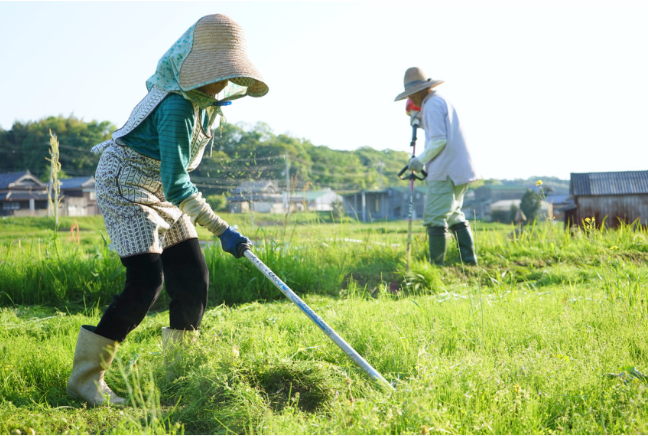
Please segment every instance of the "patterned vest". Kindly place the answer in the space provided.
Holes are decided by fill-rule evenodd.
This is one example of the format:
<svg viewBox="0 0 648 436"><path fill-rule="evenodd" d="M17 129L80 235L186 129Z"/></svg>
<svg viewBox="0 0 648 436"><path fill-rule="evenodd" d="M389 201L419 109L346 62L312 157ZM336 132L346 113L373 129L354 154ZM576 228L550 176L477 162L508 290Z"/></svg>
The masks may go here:
<svg viewBox="0 0 648 436"><path fill-rule="evenodd" d="M146 96L137 105L133 110L129 118L123 127L115 131L110 139L94 146L91 150L93 153L100 154L107 148L114 144L124 146L123 141L117 141L131 132L144 121L163 100L170 93L166 91L154 86ZM205 132L200 121L200 109L196 103L192 102L194 114L194 127L190 146L191 150L190 160L186 171L192 171L198 166L202 159L204 152L206 146L212 138L211 134L211 127Z"/></svg>

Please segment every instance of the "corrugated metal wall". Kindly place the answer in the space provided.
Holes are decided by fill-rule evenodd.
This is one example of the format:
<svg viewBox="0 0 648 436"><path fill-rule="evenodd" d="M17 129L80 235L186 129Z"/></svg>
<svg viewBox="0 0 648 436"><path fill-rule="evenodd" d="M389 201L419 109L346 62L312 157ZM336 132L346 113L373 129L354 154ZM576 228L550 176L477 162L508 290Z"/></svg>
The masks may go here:
<svg viewBox="0 0 648 436"><path fill-rule="evenodd" d="M580 196L576 198L577 208L578 212L576 218L579 224L586 218L595 218L597 224L601 224L605 218L606 227L615 227L619 225L619 219L627 223L631 223L639 217L641 225L648 225L648 194L643 194L639 195L613 195L591 196Z"/></svg>

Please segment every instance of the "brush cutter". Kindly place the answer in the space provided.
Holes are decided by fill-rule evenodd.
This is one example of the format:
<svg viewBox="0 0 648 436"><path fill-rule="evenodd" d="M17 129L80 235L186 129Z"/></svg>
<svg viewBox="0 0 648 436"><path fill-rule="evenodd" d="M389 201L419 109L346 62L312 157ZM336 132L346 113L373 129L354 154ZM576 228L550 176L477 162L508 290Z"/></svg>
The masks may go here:
<svg viewBox="0 0 648 436"><path fill-rule="evenodd" d="M287 297L298 306L300 310L324 332L342 351L373 379L381 382L393 390L396 390L390 383L367 362L327 324L302 300L268 267L252 252L247 244L239 244L238 249L239 255L243 255L261 272Z"/></svg>
<svg viewBox="0 0 648 436"><path fill-rule="evenodd" d="M428 176L424 169L420 171L422 176L418 176L413 170L408 176L403 176L410 165L406 165L398 174L398 176L401 180L410 179L410 192L408 218L408 233L406 255L406 271L409 272L411 255L411 248L412 228L414 192L414 184L415 180L424 180ZM412 127L412 139L409 146L412 148L412 154L411 159L416 157L415 152L417 137L417 130L419 126L419 120L418 115L422 109L416 105L408 98L406 106L406 113L410 116L410 120Z"/></svg>

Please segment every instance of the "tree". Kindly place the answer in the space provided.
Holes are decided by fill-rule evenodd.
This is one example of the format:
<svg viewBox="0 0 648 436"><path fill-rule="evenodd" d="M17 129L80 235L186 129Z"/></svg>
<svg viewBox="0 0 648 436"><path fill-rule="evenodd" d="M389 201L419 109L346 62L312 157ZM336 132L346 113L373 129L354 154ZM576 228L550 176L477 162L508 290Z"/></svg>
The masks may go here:
<svg viewBox="0 0 648 436"><path fill-rule="evenodd" d="M528 189L523 196L520 203L520 208L526 217L527 219L526 224L534 221L537 217L538 212L541 206L541 199L540 195L536 192L530 189Z"/></svg>
<svg viewBox="0 0 648 436"><path fill-rule="evenodd" d="M230 192L243 181L270 180L277 182L279 189L284 191L286 178L291 179L291 190L298 192L304 189L317 189L330 188L339 192L348 192L363 189L377 189L381 186L407 186L410 182L398 179L397 174L409 161L408 151L378 150L365 146L353 151L334 150L324 145L314 145L309 140L285 134L276 135L266 123L258 123L254 125L240 124L225 124L222 132L216 127L213 145L208 146L201 163L190 175L191 180L206 196ZM49 178L48 164L49 130L56 134L60 143L61 176L88 176L94 174L99 157L89 151L93 146L109 138L115 127L110 123L94 121L86 122L73 116L67 117L46 117L38 121L16 122L9 131L0 129L0 173L28 170L36 174ZM289 174L286 176L286 154L289 162Z"/></svg>
<svg viewBox="0 0 648 436"><path fill-rule="evenodd" d="M219 212L220 211L227 211L227 199L225 195L211 195L206 198L207 203L211 206L212 210Z"/></svg>
<svg viewBox="0 0 648 436"><path fill-rule="evenodd" d="M24 122L15 122L9 131L0 131L0 148L2 152L0 159L0 172L7 172L29 170L34 174L43 174L48 164L46 158L49 154L49 133L50 129L57 137L60 145L60 160L62 167L66 173L72 176L90 175L94 173L99 157L90 151L93 146L108 139L115 126L106 121L100 122L96 121L86 122L73 116L65 118L61 116L55 117L51 116L37 121Z"/></svg>
<svg viewBox="0 0 648 436"><path fill-rule="evenodd" d="M511 223L516 221L516 217L518 213L518 207L516 204L512 203L510 207L509 216L509 221L507 222Z"/></svg>

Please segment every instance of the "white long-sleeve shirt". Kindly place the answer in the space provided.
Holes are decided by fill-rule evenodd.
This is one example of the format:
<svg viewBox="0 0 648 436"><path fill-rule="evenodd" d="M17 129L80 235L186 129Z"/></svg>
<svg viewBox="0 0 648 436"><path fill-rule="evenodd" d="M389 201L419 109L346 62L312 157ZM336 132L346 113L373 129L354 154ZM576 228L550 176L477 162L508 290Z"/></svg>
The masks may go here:
<svg viewBox="0 0 648 436"><path fill-rule="evenodd" d="M454 107L434 90L424 100L422 106L422 126L425 131L425 151L417 158L426 165L427 179L433 181L444 181L449 176L456 186L479 179L468 148Z"/></svg>

